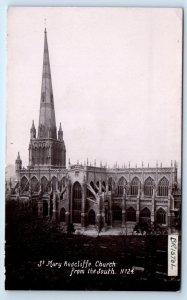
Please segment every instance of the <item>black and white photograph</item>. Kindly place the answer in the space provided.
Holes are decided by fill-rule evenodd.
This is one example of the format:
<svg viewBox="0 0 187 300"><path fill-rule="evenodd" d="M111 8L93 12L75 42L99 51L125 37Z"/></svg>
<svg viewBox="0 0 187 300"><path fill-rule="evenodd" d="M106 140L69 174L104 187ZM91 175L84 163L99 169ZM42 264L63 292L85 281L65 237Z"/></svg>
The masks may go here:
<svg viewBox="0 0 187 300"><path fill-rule="evenodd" d="M5 208L5 290L61 290L120 291L180 291L181 273L181 237L182 175L182 78L183 12L182 8L68 7L9 7L7 14L7 66Z"/></svg>

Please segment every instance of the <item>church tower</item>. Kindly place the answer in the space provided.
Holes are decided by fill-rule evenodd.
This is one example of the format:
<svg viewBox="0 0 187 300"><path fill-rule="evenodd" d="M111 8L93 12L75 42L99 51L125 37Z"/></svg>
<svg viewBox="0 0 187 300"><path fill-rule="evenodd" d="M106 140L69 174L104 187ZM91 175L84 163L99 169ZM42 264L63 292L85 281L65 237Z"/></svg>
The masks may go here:
<svg viewBox="0 0 187 300"><path fill-rule="evenodd" d="M29 157L29 167L35 167L39 166L55 168L66 168L66 151L65 144L63 138L63 133L60 122L60 128L58 132L58 139L57 136L57 131L55 115L55 111L53 94L51 73L49 55L47 36L47 32L45 28L44 35L44 48L43 61L42 84L41 89L40 108L38 130L38 134L37 136L35 126L33 120L32 126L30 132Z"/></svg>

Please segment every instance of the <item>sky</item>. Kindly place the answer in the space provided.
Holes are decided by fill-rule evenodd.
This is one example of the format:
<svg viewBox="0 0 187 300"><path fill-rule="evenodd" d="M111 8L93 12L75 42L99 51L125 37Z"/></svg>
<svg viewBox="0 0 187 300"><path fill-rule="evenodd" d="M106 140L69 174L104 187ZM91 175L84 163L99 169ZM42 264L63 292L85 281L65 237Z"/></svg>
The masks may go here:
<svg viewBox="0 0 187 300"><path fill-rule="evenodd" d="M59 8L51 7L16 8L11 7L8 11L7 52L7 145L6 160L7 164L13 164L19 150L24 166L28 166L28 149L32 119L38 127L42 72L44 37L44 29L46 25L47 30L57 128L61 121L68 158L72 163L96 160L98 165L102 162L112 166L116 162L121 165L130 161L132 167L136 165L140 166L143 160L145 165L155 166L157 161L164 166L170 166L171 160L176 160L180 165L181 155L181 121L182 67L182 11L178 9L110 8Z"/></svg>

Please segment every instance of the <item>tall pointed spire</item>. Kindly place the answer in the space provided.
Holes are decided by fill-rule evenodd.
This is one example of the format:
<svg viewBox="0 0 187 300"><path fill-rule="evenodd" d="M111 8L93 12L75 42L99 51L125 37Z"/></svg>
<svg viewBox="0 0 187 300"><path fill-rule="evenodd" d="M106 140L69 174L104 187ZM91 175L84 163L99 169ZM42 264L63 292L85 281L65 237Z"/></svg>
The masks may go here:
<svg viewBox="0 0 187 300"><path fill-rule="evenodd" d="M49 56L47 37L47 32L45 27L44 36L44 48L43 63L42 84L41 90L40 111L39 121L38 134L38 138L51 138L55 139L57 138L55 114L54 106L53 93L51 75Z"/></svg>

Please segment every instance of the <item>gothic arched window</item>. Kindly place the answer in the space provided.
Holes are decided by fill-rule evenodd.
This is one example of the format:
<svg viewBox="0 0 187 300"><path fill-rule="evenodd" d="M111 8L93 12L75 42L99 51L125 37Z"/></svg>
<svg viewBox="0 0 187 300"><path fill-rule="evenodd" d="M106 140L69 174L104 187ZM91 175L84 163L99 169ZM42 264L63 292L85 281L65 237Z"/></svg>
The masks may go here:
<svg viewBox="0 0 187 300"><path fill-rule="evenodd" d="M164 177L159 181L158 188L158 196L168 196L169 182L166 177Z"/></svg>
<svg viewBox="0 0 187 300"><path fill-rule="evenodd" d="M34 176L33 178L32 176L31 183L31 188L32 192L38 192L39 190L39 183L38 179Z"/></svg>
<svg viewBox="0 0 187 300"><path fill-rule="evenodd" d="M48 192L48 181L46 177L44 177L46 176L42 177L41 182L42 192L45 192L43 193Z"/></svg>
<svg viewBox="0 0 187 300"><path fill-rule="evenodd" d="M140 182L138 178L136 177L135 176L131 182L131 188L130 186L131 195L136 196L138 195L138 190Z"/></svg>
<svg viewBox="0 0 187 300"><path fill-rule="evenodd" d="M29 190L29 181L28 180L24 175L21 180L21 192L25 192Z"/></svg>
<svg viewBox="0 0 187 300"><path fill-rule="evenodd" d="M153 195L153 191L154 181L151 177L149 177L145 180L144 187L144 195L147 196L151 196Z"/></svg>
<svg viewBox="0 0 187 300"><path fill-rule="evenodd" d="M54 176L52 179L52 187L53 191L56 191L57 187L57 178Z"/></svg>
<svg viewBox="0 0 187 300"><path fill-rule="evenodd" d="M159 208L156 213L156 220L157 224L166 224L166 213L164 209L163 208Z"/></svg>
<svg viewBox="0 0 187 300"><path fill-rule="evenodd" d="M119 196L123 196L123 192L124 188L125 187L127 183L124 177L121 177L118 182L117 191L117 195Z"/></svg>
<svg viewBox="0 0 187 300"><path fill-rule="evenodd" d="M75 223L81 223L81 213L82 195L82 191L81 186L79 182L76 182L73 187L73 191L72 208L72 221Z"/></svg>

